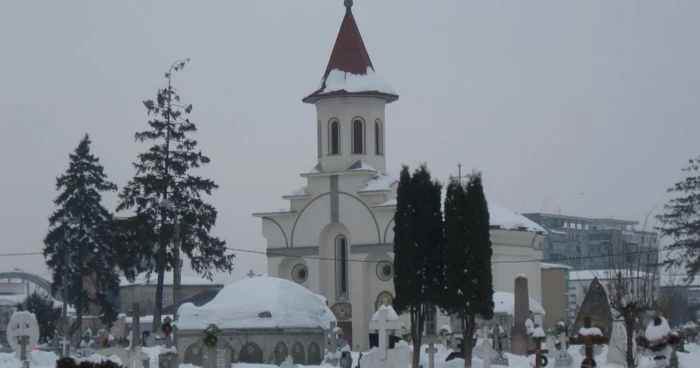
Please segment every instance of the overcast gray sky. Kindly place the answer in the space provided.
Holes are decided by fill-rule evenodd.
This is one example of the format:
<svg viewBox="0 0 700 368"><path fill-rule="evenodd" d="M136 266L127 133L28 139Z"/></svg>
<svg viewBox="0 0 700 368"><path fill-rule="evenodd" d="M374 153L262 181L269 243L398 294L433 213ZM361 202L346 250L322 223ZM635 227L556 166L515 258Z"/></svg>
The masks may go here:
<svg viewBox="0 0 700 368"><path fill-rule="evenodd" d="M395 88L402 98L388 107L386 126L388 166L397 173L401 164L427 163L435 176L445 181L459 162L483 172L488 197L515 211L561 210L564 214L638 219L667 197L664 189L680 178L687 159L700 153L700 51L699 1L463 1L355 0L354 13L377 73ZM251 217L252 212L278 209L286 205L280 196L305 184L298 175L316 164L315 109L299 100L318 86L344 13L342 0L174 1L6 1L0 2L0 221L2 252L41 251L55 194L55 178L68 167L68 156L86 131L92 135L94 152L100 157L110 178L121 187L135 174L130 162L147 146L134 143L133 133L145 127L147 119L141 100L153 98L169 65L177 59L191 57L191 63L174 80L184 100L194 103L193 119L198 125L200 147L213 161L203 172L221 186L211 199L220 212L215 232L232 247L264 250L260 220ZM41 256L0 257L0 272L20 268L40 274L47 272ZM238 253L235 274L216 276L222 282L234 281L252 268L264 272L265 255ZM113 209L117 196L106 196L105 204Z"/></svg>

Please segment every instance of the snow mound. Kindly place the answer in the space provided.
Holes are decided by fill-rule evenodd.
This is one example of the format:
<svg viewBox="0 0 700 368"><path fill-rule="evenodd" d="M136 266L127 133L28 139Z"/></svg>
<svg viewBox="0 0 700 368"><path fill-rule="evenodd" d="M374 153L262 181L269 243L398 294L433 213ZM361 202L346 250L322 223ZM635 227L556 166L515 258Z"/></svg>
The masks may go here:
<svg viewBox="0 0 700 368"><path fill-rule="evenodd" d="M546 337L546 335L544 330L542 327L538 327L534 329L533 333L533 337L538 338L542 338Z"/></svg>
<svg viewBox="0 0 700 368"><path fill-rule="evenodd" d="M579 335L584 336L603 336L602 332L599 328L595 327L591 327L593 328L581 328L578 333Z"/></svg>
<svg viewBox="0 0 700 368"><path fill-rule="evenodd" d="M507 292L494 292L493 298L494 302L494 313L500 313L510 315L514 315L514 307L515 297L513 293ZM529 308L532 313L536 314L545 315L545 311L541 305L538 302L531 298L529 298Z"/></svg>
<svg viewBox="0 0 700 368"><path fill-rule="evenodd" d="M386 317L386 321L391 322L395 322L399 321L399 319L398 315L395 311L392 306L388 305L382 305L375 313L370 321L375 322L380 322L380 312L384 310L388 311L387 312Z"/></svg>
<svg viewBox="0 0 700 368"><path fill-rule="evenodd" d="M223 288L212 301L201 307L197 307L190 303L183 304L179 310L180 317L178 324L179 329L201 330L207 328L210 324L214 324L223 329L280 328L315 328L328 329L331 321L336 320L333 314L327 306L325 298L293 282L279 278L263 277L248 278L231 284Z"/></svg>
<svg viewBox="0 0 700 368"><path fill-rule="evenodd" d="M650 322L647 327L645 331L645 336L647 340L652 341L656 340L669 335L671 333L671 329L666 319L662 317L659 317L661 323L659 325L655 325L654 321Z"/></svg>

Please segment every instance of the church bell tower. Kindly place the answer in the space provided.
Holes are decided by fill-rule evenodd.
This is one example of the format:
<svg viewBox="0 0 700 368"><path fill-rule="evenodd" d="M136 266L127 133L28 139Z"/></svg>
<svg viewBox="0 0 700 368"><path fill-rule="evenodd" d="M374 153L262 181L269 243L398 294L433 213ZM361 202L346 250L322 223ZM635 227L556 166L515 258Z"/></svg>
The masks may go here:
<svg viewBox="0 0 700 368"><path fill-rule="evenodd" d="M375 71L352 12L353 0L345 0L346 12L326 69L318 89L304 98L303 102L315 105L317 110L317 138L318 164L316 168L319 172L340 172L369 166L381 172L386 172L385 149L385 108L387 104L397 100L398 96L395 91L381 80Z"/></svg>

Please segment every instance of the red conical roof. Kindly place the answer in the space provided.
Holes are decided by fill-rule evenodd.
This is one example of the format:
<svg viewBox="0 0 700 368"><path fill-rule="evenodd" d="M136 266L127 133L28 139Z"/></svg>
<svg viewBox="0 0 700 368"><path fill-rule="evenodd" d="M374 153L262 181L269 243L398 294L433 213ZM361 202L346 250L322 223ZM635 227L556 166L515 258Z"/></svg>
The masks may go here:
<svg viewBox="0 0 700 368"><path fill-rule="evenodd" d="M398 97L391 88L379 82L374 72L374 68L351 10L348 7L340 28L339 32L319 89L303 99L304 102L313 103L325 97L333 97L351 95L374 96L382 98L389 102L396 101ZM328 85L329 76L334 80L333 86ZM348 76L352 81L345 87L343 81L348 82ZM357 77L366 76L365 80Z"/></svg>

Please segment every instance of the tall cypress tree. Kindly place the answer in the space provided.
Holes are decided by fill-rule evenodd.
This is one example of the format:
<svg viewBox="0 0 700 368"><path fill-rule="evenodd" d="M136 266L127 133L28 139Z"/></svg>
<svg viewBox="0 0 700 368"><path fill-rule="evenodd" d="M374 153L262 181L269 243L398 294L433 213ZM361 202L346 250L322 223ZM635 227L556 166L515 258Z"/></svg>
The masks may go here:
<svg viewBox="0 0 700 368"><path fill-rule="evenodd" d="M146 151L138 155L138 161L133 164L136 170L135 176L123 189L119 196L120 200L117 211L135 209L137 221L132 221L136 226L143 227L142 221L148 222L155 235L146 240L155 240L155 244L135 241L130 244L141 244L146 249L131 251L135 254L151 254L151 264L157 274L156 296L153 327L154 331L160 327L162 313L164 273L175 266L173 254L175 234L175 220L179 222L179 246L184 254L190 259L192 268L206 278L212 279L212 269L230 272L233 268L233 255L226 253L226 242L209 234L217 219L217 209L202 200L202 194L210 195L218 186L211 180L194 175L193 171L209 163L210 159L197 150L197 141L189 137L197 133L197 126L188 118L193 108L193 104L184 104L172 83L173 72L181 71L189 60L175 62L165 75L167 86L158 90L156 100L143 101L148 114L153 117L148 123L149 129L135 134L135 140L141 142L150 141L154 144ZM175 212L169 211L162 203L167 199L173 204ZM143 233L135 230L133 234Z"/></svg>
<svg viewBox="0 0 700 368"><path fill-rule="evenodd" d="M480 173L473 173L470 177L466 190L458 181L453 179L448 187L445 202L445 227L446 249L445 282L443 304L445 310L459 317L463 333L463 348L465 367L471 367L473 340L477 316L487 320L493 318L493 279L491 267L492 245L490 239L490 227L488 205L485 197Z"/></svg>
<svg viewBox="0 0 700 368"><path fill-rule="evenodd" d="M394 221L394 267L395 271L394 282L396 295L393 303L398 313L409 313L411 320L411 335L414 348L413 359L413 367L417 368L419 364L420 349L427 311L440 305L442 293L443 235L442 224L441 195L442 186L436 181L432 180L426 165L422 165L410 177L408 166L403 166L397 191L397 206Z"/></svg>
<svg viewBox="0 0 700 368"><path fill-rule="evenodd" d="M109 181L99 160L90 151L90 137L86 134L73 153L69 155L70 163L67 171L56 179L56 188L60 193L54 202L57 208L49 218L49 231L44 240L45 245L43 253L48 267L53 271L53 288L67 288L69 297L68 302L75 307L78 331L82 331L82 319L84 311L93 301L101 307L105 323L109 324L116 319L116 307L113 302L103 296L118 290L118 277L116 271L116 256L111 247L109 227L112 214L101 204L102 192L117 191L116 185ZM93 281L98 294L90 295L83 289L86 278Z"/></svg>

